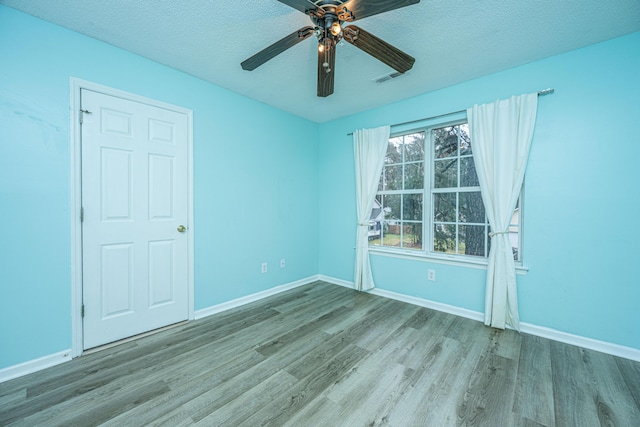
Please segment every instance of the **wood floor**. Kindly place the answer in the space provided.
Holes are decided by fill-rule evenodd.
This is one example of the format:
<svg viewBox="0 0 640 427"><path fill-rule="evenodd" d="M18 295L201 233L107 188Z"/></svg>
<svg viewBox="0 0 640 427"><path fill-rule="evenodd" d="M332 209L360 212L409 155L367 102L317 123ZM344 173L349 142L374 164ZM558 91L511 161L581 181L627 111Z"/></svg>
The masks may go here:
<svg viewBox="0 0 640 427"><path fill-rule="evenodd" d="M517 426L640 426L640 363L516 332L494 330L474 321L324 283L317 282L261 301L82 357L67 363L0 384L0 425L57 426L134 426L151 425L174 426L200 425L209 426Z"/></svg>

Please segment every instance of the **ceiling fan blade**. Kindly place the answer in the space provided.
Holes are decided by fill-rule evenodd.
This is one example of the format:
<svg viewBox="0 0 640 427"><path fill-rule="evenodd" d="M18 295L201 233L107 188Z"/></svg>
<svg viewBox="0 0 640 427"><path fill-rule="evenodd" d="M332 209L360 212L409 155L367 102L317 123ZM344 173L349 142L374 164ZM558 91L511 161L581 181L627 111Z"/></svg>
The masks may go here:
<svg viewBox="0 0 640 427"><path fill-rule="evenodd" d="M316 9L315 5L310 1L306 0L277 0L287 5L304 13L308 10L312 9Z"/></svg>
<svg viewBox="0 0 640 427"><path fill-rule="evenodd" d="M344 40L360 49L393 68L400 73L404 73L412 68L416 59L372 34L354 25L348 25L343 30L343 36Z"/></svg>
<svg viewBox="0 0 640 427"><path fill-rule="evenodd" d="M337 9L347 8L353 15L353 20L363 19L363 18L414 4L420 3L420 0L352 0L347 2L341 7Z"/></svg>
<svg viewBox="0 0 640 427"><path fill-rule="evenodd" d="M296 31L276 42L242 62L241 65L244 70L251 71L293 46L309 37L313 34L313 27L308 26Z"/></svg>
<svg viewBox="0 0 640 427"><path fill-rule="evenodd" d="M317 97L326 97L330 95L334 92L335 59L335 46L332 47L322 52L318 51L318 66Z"/></svg>

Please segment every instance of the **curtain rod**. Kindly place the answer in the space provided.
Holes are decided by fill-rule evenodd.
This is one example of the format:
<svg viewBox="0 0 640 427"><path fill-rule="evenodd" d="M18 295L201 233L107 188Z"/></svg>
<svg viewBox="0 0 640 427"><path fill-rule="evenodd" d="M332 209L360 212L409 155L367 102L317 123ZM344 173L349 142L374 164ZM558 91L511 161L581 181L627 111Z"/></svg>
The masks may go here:
<svg viewBox="0 0 640 427"><path fill-rule="evenodd" d="M401 123L391 125L392 127L397 126L401 126L421 122L427 120L431 120L440 118L452 115L459 114L466 112L466 108L465 110L461 110L453 112L438 115L430 117L419 119ZM554 93L554 88L548 88L538 91L537 94L538 96L542 96ZM347 136L352 136L353 132L347 134Z"/></svg>

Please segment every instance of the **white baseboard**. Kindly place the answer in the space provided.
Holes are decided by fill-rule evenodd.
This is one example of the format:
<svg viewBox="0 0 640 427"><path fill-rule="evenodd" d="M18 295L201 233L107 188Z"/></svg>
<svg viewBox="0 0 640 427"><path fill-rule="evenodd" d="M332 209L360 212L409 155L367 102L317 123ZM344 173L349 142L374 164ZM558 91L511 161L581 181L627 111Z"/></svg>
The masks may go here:
<svg viewBox="0 0 640 427"><path fill-rule="evenodd" d="M478 321L483 321L484 317L482 313L450 305L416 297L375 288L368 292L369 293L396 300L428 308L435 310Z"/></svg>
<svg viewBox="0 0 640 427"><path fill-rule="evenodd" d="M522 322L520 325L521 332L584 348L640 362L640 349L628 347L584 337L564 332L549 328ZM483 313L441 303L425 299L376 288L369 291L369 293L376 295L459 316L482 322L484 321L484 317ZM349 282L344 280L322 275L318 279L329 283L347 287L354 289L354 282Z"/></svg>
<svg viewBox="0 0 640 427"><path fill-rule="evenodd" d="M0 383L19 377L53 366L63 363L67 361L71 360L71 349L46 356L2 369L0 369Z"/></svg>
<svg viewBox="0 0 640 427"><path fill-rule="evenodd" d="M195 319L200 319L206 317L259 300L301 286L311 283L318 280L321 280L317 274L309 277L272 288L219 304L195 311Z"/></svg>
<svg viewBox="0 0 640 427"><path fill-rule="evenodd" d="M319 275L318 274L317 279L328 283L338 285L352 289L356 289L355 288L354 282L352 282L332 277L323 275Z"/></svg>
<svg viewBox="0 0 640 427"><path fill-rule="evenodd" d="M640 362L640 349L633 348L593 339L560 331L549 328L526 323L520 323L521 331L528 334L550 339L556 341L585 348L596 351L636 361Z"/></svg>

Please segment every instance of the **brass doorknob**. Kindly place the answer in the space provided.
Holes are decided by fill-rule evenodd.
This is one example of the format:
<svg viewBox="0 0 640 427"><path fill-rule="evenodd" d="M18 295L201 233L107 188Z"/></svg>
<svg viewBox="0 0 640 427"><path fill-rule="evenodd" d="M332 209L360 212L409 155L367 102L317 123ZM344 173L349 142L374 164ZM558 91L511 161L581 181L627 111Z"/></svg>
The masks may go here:
<svg viewBox="0 0 640 427"><path fill-rule="evenodd" d="M186 231L186 227L184 225L180 225L177 227L177 231L181 232L179 233L184 233Z"/></svg>

